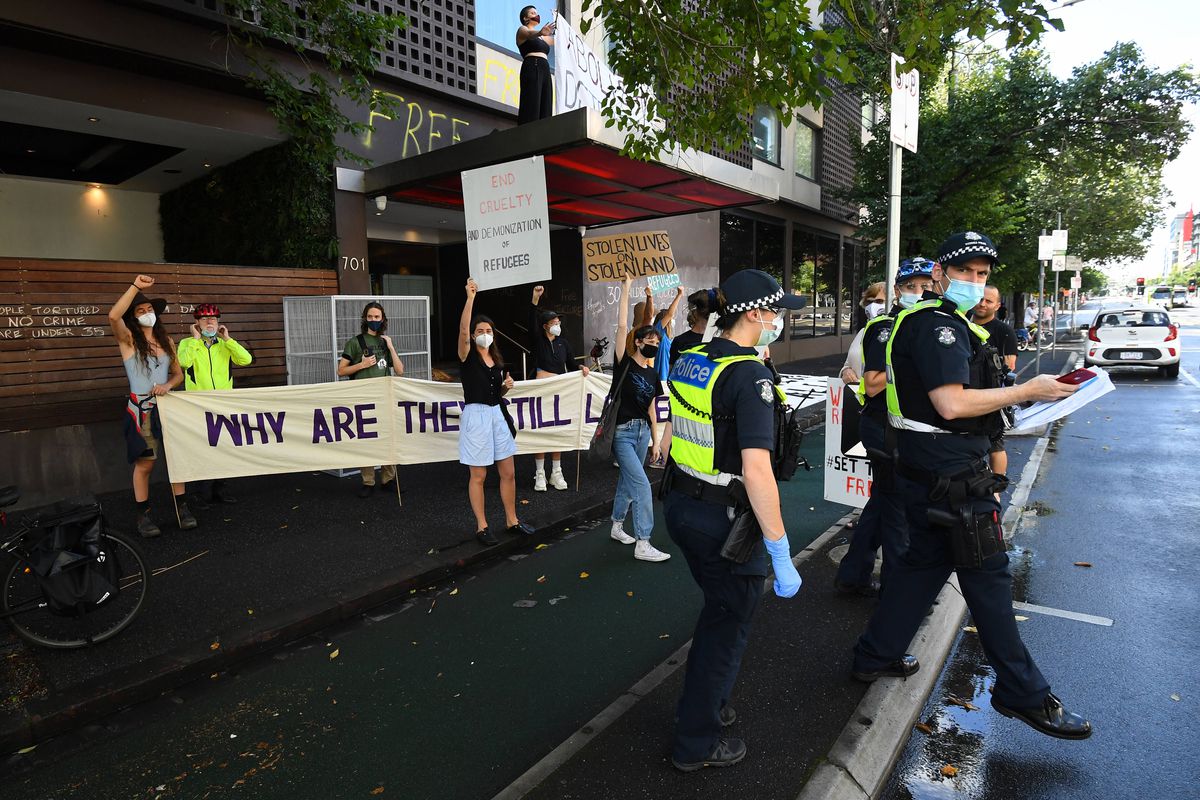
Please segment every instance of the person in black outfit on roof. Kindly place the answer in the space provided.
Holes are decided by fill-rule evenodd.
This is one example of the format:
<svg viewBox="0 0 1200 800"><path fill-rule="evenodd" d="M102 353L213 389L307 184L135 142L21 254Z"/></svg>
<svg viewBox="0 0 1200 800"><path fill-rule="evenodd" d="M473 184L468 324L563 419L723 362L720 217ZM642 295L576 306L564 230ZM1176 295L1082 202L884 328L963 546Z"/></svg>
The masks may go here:
<svg viewBox="0 0 1200 800"><path fill-rule="evenodd" d="M580 370L585 377L589 374L588 368L579 364L574 358L568 342L562 335L561 320L556 311L540 308L540 301L544 293L544 286L538 285L533 288L529 324L530 348L534 359L533 378L538 379L564 374L569 371ZM557 490L565 490L569 487L561 471L561 453L551 453L552 468L548 482ZM545 453L534 454L535 466L534 491L547 491L547 481L544 461Z"/></svg>
<svg viewBox="0 0 1200 800"><path fill-rule="evenodd" d="M474 300L478 290L474 279L469 279L466 285L467 297L460 320L458 351L465 404L461 413L459 446L460 462L470 467L469 499L476 521L476 539L487 547L499 543L489 532L485 510L484 489L488 466L495 465L500 478L500 493L506 516L507 532L511 534L533 534L535 529L517 518L513 457L516 451L515 429L503 403L503 396L513 387L513 379L505 370L503 360L495 341L491 319L481 315L472 317Z"/></svg>
<svg viewBox="0 0 1200 800"><path fill-rule="evenodd" d="M516 33L517 48L522 57L518 114L518 125L549 117L553 114L552 88L548 57L554 39L555 23L551 22L539 27L541 19L535 5L524 6L520 13L521 26Z"/></svg>
<svg viewBox="0 0 1200 800"><path fill-rule="evenodd" d="M1077 388L1042 374L1021 385L1001 387L1001 364L985 330L967 321L964 314L976 306L999 256L990 239L973 231L956 234L941 245L932 278L937 292L896 316L886 351L888 422L896 435L895 489L904 498L908 545L889 570L878 607L854 649L853 676L864 683L887 677L907 677L920 669L916 658L904 653L934 599L952 573L956 573L986 657L996 673L990 703L1003 715L1017 718L1044 734L1066 739L1083 739L1092 735L1089 721L1065 709L1023 644L1014 619L1011 576L995 493L1007 485L1007 478L993 474L986 461L990 432L1004 424L1002 409L1029 400L1056 401L1069 395Z"/></svg>

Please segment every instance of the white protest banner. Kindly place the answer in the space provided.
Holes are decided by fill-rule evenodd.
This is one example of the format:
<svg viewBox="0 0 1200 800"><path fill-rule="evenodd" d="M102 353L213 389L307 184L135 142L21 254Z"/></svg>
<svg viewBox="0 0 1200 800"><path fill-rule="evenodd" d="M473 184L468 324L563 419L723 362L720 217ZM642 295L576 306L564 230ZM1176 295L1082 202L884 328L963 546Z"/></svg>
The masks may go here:
<svg viewBox="0 0 1200 800"><path fill-rule="evenodd" d="M841 451L842 427L842 403L856 402L851 389L838 380L831 380L827 389L826 404L824 492L824 500L860 508L864 507L870 495L872 478L870 464L868 458L843 455Z"/></svg>
<svg viewBox="0 0 1200 800"><path fill-rule="evenodd" d="M159 399L169 474L174 482L387 464L416 464L458 460L459 419L463 405L462 385L396 377L353 381L208 392L176 392ZM580 450L588 446L611 383L610 375L573 373L517 384L504 399L518 431L518 454Z"/></svg>
<svg viewBox="0 0 1200 800"><path fill-rule="evenodd" d="M169 475L176 482L313 470L347 468L394 463L394 414L387 377L356 381L233 390L172 392L158 399Z"/></svg>
<svg viewBox="0 0 1200 800"><path fill-rule="evenodd" d="M481 290L550 280L551 276L548 211L544 160L542 155L461 172L469 272Z"/></svg>
<svg viewBox="0 0 1200 800"><path fill-rule="evenodd" d="M635 278L676 273L676 266L673 256L668 231L646 231L582 238L582 245L585 276L589 282L623 281L627 275Z"/></svg>
<svg viewBox="0 0 1200 800"><path fill-rule="evenodd" d="M554 77L555 101L555 113L560 114L583 107L588 107L599 110L606 94L614 87L621 87L621 80L587 44L583 38L564 17L557 16L555 20L554 51L555 64Z"/></svg>

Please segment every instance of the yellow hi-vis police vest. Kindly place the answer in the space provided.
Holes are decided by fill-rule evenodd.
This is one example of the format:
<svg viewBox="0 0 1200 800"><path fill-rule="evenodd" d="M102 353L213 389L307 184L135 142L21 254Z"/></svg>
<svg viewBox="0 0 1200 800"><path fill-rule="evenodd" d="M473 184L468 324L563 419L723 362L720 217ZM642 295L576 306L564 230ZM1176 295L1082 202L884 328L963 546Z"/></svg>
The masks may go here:
<svg viewBox="0 0 1200 800"><path fill-rule="evenodd" d="M672 429L671 456L678 468L695 478L717 485L727 485L731 479L739 476L722 473L715 467L715 432L713 416L713 391L722 372L731 365L745 361L760 361L757 356L748 354L711 358L704 352L704 345L683 352L672 368L668 378ZM776 395L782 403L784 398L782 391L775 386Z"/></svg>
<svg viewBox="0 0 1200 800"><path fill-rule="evenodd" d="M889 425L894 428L925 433L950 433L951 431L923 422L905 417L901 410L895 380L892 358L893 347L902 322L912 314L941 308L943 299L921 301L897 315L886 348L886 399ZM962 319L973 334L983 342L988 341L989 335L986 329L968 320L962 312L956 309L953 313Z"/></svg>
<svg viewBox="0 0 1200 800"><path fill-rule="evenodd" d="M860 340L860 362L864 364L864 374L865 372L865 346L870 334L870 328L874 325L885 320L892 321L892 316L882 314L868 321L863 329L863 335ZM859 377L858 387L856 391L856 396L860 406L865 406L866 396L865 374Z"/></svg>

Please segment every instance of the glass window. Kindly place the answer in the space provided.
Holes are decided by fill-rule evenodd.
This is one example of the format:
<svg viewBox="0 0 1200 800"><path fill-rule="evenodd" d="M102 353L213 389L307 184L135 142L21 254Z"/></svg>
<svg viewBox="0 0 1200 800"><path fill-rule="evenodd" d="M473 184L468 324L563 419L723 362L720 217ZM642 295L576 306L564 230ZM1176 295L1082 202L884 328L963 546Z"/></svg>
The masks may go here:
<svg viewBox="0 0 1200 800"><path fill-rule="evenodd" d="M731 275L740 270L753 267L755 254L754 243L754 221L747 217L729 213L722 213L721 218L720 238L719 277L722 282Z"/></svg>
<svg viewBox="0 0 1200 800"><path fill-rule="evenodd" d="M756 221L755 226L755 268L768 273L783 286L783 268L785 245L785 225Z"/></svg>
<svg viewBox="0 0 1200 800"><path fill-rule="evenodd" d="M796 127L794 144L795 174L811 180L817 180L817 130L800 121Z"/></svg>
<svg viewBox="0 0 1200 800"><path fill-rule="evenodd" d="M808 296L809 302L804 309L791 315L789 327L790 338L796 339L835 334L837 330L838 305L837 301L838 281L838 238L797 227L794 231L793 238L792 293Z"/></svg>
<svg viewBox="0 0 1200 800"><path fill-rule="evenodd" d="M753 140L754 156L777 166L780 162L780 150L779 146L780 132L780 126L775 110L767 106L760 106L756 109L753 119Z"/></svg>
<svg viewBox="0 0 1200 800"><path fill-rule="evenodd" d="M847 240L843 245L843 260L842 285L839 304L841 311L841 333L845 334L854 333L866 323L866 315L858 302L866 288L871 282L867 274L867 248L860 243Z"/></svg>

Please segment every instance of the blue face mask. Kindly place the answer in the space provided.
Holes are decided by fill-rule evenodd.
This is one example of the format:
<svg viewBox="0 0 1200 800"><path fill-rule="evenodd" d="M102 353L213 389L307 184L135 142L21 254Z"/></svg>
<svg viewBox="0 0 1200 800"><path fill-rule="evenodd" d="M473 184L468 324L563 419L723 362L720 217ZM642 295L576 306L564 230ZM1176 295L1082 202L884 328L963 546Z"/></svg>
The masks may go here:
<svg viewBox="0 0 1200 800"><path fill-rule="evenodd" d="M904 293L902 292L899 297L898 301L901 306L906 309L912 308L916 304L922 300L922 293Z"/></svg>
<svg viewBox="0 0 1200 800"><path fill-rule="evenodd" d="M206 329L202 329L201 332L204 337L212 338L217 336L217 331L215 330L210 331Z"/></svg>
<svg viewBox="0 0 1200 800"><path fill-rule="evenodd" d="M955 303L959 311L964 313L975 307L984 296L985 284L959 280L951 278L949 286L943 296Z"/></svg>

